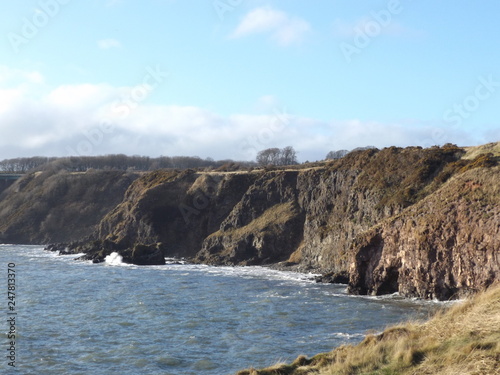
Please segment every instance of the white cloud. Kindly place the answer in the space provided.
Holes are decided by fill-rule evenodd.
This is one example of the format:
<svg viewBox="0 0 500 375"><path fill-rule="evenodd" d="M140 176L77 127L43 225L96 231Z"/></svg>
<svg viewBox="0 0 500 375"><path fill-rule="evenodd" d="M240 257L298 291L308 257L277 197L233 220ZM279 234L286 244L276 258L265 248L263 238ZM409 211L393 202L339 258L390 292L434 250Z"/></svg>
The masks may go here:
<svg viewBox="0 0 500 375"><path fill-rule="evenodd" d="M218 159L253 160L259 150L271 147L284 147L291 144L297 151L301 161L323 159L329 150L350 149L360 146L373 145L377 147L415 145L428 146L439 143L432 140L432 136L440 125L413 123L385 123L355 120L328 122L289 114L274 96L265 96L256 101L263 104L264 114L238 114L223 116L208 110L193 106L156 105L148 104L147 96L140 104L124 100L135 89L131 87L119 87L103 84L66 85L50 89L35 79L31 83L9 88L0 87L0 159L24 156L40 155L44 156L97 155L117 153L157 156L162 155L194 155ZM475 144L475 138L465 131L445 129L446 141L461 144Z"/></svg>
<svg viewBox="0 0 500 375"><path fill-rule="evenodd" d="M117 40L112 38L107 38L109 39L103 39L98 41L97 43L99 48L105 50L111 49L114 48L119 48L121 47L121 43Z"/></svg>
<svg viewBox="0 0 500 375"><path fill-rule="evenodd" d="M0 65L0 84L4 87L9 86L18 85L22 83L35 83L40 84L44 82L44 78L39 72L33 71L24 71L19 69L15 69L5 66Z"/></svg>
<svg viewBox="0 0 500 375"><path fill-rule="evenodd" d="M231 38L240 38L254 34L267 33L271 34L271 39L281 45L286 46L301 42L305 36L311 29L309 23L302 19L297 17L293 17L282 11L274 9L268 6L253 9L245 16L237 27L230 35Z"/></svg>

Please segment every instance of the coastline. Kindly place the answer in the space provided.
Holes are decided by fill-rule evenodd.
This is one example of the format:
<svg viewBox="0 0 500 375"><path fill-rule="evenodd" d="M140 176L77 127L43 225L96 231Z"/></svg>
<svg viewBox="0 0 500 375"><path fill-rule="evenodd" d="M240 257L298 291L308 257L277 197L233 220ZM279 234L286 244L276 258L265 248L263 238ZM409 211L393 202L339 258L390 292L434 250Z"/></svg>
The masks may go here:
<svg viewBox="0 0 500 375"><path fill-rule="evenodd" d="M401 375L420 374L446 375L451 374L474 375L500 375L500 300L500 284L498 283L485 291L452 306L441 310L425 322L407 322L388 327L380 334L368 334L359 345L344 345L336 348L330 352L318 354L310 358L300 356L290 364L279 364L260 370L255 369L241 370L235 375L320 375L343 374L357 375L366 374L376 375L395 374Z"/></svg>

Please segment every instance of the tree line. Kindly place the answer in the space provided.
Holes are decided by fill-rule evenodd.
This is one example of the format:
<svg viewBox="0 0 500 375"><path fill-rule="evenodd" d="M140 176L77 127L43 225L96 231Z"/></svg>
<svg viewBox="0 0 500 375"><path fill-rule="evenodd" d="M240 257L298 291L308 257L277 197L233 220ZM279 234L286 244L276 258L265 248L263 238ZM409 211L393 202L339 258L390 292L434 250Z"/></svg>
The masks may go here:
<svg viewBox="0 0 500 375"><path fill-rule="evenodd" d="M288 146L282 149L276 148L270 148L260 151L257 155L256 162L261 166L271 166L269 165L277 166L294 165L299 164L297 160L297 156L296 152L292 146Z"/></svg>
<svg viewBox="0 0 500 375"><path fill-rule="evenodd" d="M219 168L230 170L255 167L280 166L295 165L300 164L297 159L297 153L291 145L283 148L270 148L259 151L255 161L235 161L227 159L217 161L211 158L203 159L197 156L162 156L154 158L146 156L115 154L100 156L47 157L30 157L6 159L0 162L0 173L17 173L22 174L30 171L48 168L62 169L74 172L84 172L90 169L103 170L126 170L149 171L160 169ZM375 146L357 147L353 151L343 150L331 151L326 155L326 159L339 159L351 152L373 148Z"/></svg>
<svg viewBox="0 0 500 375"><path fill-rule="evenodd" d="M56 157L37 157L6 159L0 162L0 172L5 173L18 173L22 174L30 171L50 168L67 170L73 172L84 172L90 169L103 170L126 170L149 171L160 169L216 168L231 164L237 164L243 167L252 167L256 165L254 162L235 162L229 159L216 161L210 158L203 159L196 156L162 156L155 158L144 156L129 156L122 154L112 154L114 155L96 156Z"/></svg>
<svg viewBox="0 0 500 375"><path fill-rule="evenodd" d="M361 151L370 149L374 149L377 147L373 146L367 146L363 147L358 147L350 151L345 149L334 151L330 151L326 156L326 160L333 160L342 158L351 152Z"/></svg>

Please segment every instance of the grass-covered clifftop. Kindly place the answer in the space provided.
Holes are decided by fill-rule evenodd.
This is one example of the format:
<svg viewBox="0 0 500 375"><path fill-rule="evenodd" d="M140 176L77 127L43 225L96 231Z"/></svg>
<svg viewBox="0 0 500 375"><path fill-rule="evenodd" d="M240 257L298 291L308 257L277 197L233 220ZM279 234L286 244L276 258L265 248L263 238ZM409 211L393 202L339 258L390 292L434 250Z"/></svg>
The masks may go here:
<svg viewBox="0 0 500 375"><path fill-rule="evenodd" d="M386 328L383 333L376 335L369 335L358 345L341 346L328 353L319 354L311 358L300 356L291 364L278 364L262 370L251 369L240 371L236 375L391 375L500 375L500 285L498 284L490 289L437 314L427 322L409 322Z"/></svg>

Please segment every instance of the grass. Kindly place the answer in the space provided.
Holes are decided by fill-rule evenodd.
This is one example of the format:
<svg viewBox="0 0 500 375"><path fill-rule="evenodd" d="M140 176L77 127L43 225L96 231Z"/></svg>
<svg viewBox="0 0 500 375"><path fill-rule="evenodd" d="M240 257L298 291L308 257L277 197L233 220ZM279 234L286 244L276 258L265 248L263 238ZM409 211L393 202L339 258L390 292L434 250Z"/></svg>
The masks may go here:
<svg viewBox="0 0 500 375"><path fill-rule="evenodd" d="M496 142L492 143L487 144L474 147L467 147L464 149L468 152L464 155L463 159L474 159L478 156L484 154L491 153L493 156L498 157L500 156L500 142Z"/></svg>
<svg viewBox="0 0 500 375"><path fill-rule="evenodd" d="M411 322L387 328L381 335L369 335L359 344L355 346L350 345L342 346L328 353L323 353L309 359L302 356L289 365L277 365L261 370L252 369L240 371L236 375L304 375L308 374L327 375L427 375L500 375L500 283L472 298L457 304L446 310L441 311L425 323Z"/></svg>
<svg viewBox="0 0 500 375"><path fill-rule="evenodd" d="M229 236L233 238L241 238L249 235L253 233L258 233L266 231L274 231L277 226L283 225L288 221L293 219L296 214L296 209L292 201L286 203L277 204L269 208L260 215L245 226L229 229L225 231L218 231L210 235L209 237L216 236Z"/></svg>

